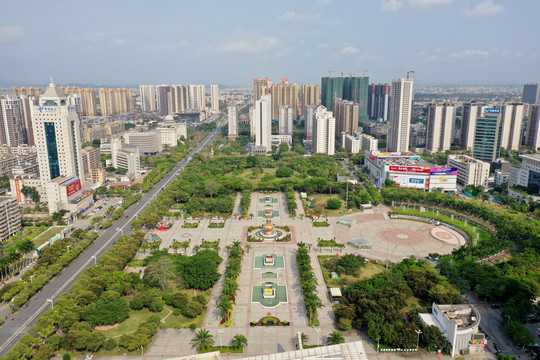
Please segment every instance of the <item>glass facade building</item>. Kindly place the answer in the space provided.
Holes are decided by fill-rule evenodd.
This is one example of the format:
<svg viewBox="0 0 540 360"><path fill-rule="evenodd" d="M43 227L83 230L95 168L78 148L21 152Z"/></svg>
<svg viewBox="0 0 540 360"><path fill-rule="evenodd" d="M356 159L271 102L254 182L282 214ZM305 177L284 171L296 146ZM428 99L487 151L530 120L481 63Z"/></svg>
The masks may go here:
<svg viewBox="0 0 540 360"><path fill-rule="evenodd" d="M485 115L477 119L473 148L473 157L480 160L488 162L494 162L499 157L500 149L502 126L501 116L499 115Z"/></svg>

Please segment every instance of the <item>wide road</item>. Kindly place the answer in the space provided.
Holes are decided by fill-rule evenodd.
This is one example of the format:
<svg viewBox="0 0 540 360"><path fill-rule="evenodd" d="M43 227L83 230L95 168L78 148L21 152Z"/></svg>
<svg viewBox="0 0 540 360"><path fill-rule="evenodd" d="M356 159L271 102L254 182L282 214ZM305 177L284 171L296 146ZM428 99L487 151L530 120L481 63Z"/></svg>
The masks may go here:
<svg viewBox="0 0 540 360"><path fill-rule="evenodd" d="M44 312L52 306L52 301L56 299L63 293L68 291L72 285L86 268L95 264L96 260L111 247L120 235L130 233L132 220L142 213L149 204L156 198L160 191L172 181L176 172L183 170L195 154L206 148L220 130L219 126L186 155L183 161L175 168L168 173L135 204L125 210L124 215L119 219L107 230L103 233L87 248L43 288L28 301L26 305L14 314L7 317L0 329L0 357L11 349Z"/></svg>

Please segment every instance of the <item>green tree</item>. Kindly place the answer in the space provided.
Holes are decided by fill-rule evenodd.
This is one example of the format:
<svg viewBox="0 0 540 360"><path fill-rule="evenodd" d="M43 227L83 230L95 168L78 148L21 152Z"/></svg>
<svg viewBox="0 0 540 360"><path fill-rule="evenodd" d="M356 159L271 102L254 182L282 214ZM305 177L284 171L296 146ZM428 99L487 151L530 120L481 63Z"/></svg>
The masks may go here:
<svg viewBox="0 0 540 360"><path fill-rule="evenodd" d="M40 201L40 197L39 193L35 187L34 187L23 185L21 192L22 193L26 196L30 196L33 202L35 203L39 203Z"/></svg>
<svg viewBox="0 0 540 360"><path fill-rule="evenodd" d="M244 335L240 334L235 334L231 340L230 346L234 349L239 349L244 346L247 346L247 339Z"/></svg>
<svg viewBox="0 0 540 360"><path fill-rule="evenodd" d="M280 142L279 149L279 153L281 154L285 153L289 151L289 145L287 143L283 142L281 144Z"/></svg>
<svg viewBox="0 0 540 360"><path fill-rule="evenodd" d="M505 328L507 332L517 344L524 346L528 346L534 344L534 337L526 327L518 321L513 320L508 323Z"/></svg>
<svg viewBox="0 0 540 360"><path fill-rule="evenodd" d="M206 350L208 348L213 346L215 342L213 338L213 334L212 336L209 331L205 329L200 329L195 335L195 337L190 341L193 345L198 351L202 350Z"/></svg>
<svg viewBox="0 0 540 360"><path fill-rule="evenodd" d="M203 290L206 290L213 286L219 279L220 275L217 269L217 266L223 259L215 252L211 250L202 250L195 255L188 258L189 259L183 267L184 277L190 287Z"/></svg>
<svg viewBox="0 0 540 360"><path fill-rule="evenodd" d="M174 264L173 260L169 257L161 257L154 263L148 265L144 272L143 281L152 286L158 287L162 290L165 290L167 288L170 281L174 276Z"/></svg>
<svg viewBox="0 0 540 360"><path fill-rule="evenodd" d="M110 325L124 320L129 317L130 307L126 300L118 293L114 291L105 291L95 304L95 311L91 312L88 317L88 321L95 325Z"/></svg>
<svg viewBox="0 0 540 360"><path fill-rule="evenodd" d="M343 334L339 331L335 330L328 335L327 340L327 344L330 345L340 344L345 342L345 340Z"/></svg>
<svg viewBox="0 0 540 360"><path fill-rule="evenodd" d="M327 206L325 206L329 209L337 209L341 208L342 204L340 200L338 199L328 199L327 202Z"/></svg>
<svg viewBox="0 0 540 360"><path fill-rule="evenodd" d="M294 173L294 171L289 167L279 167L276 171L276 177L280 178L289 177L293 175Z"/></svg>

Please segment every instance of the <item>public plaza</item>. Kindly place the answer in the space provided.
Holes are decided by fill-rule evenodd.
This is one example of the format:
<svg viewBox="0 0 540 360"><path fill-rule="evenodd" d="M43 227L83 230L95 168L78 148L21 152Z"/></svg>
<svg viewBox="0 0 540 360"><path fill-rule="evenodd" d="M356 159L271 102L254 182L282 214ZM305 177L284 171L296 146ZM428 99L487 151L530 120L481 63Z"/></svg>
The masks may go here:
<svg viewBox="0 0 540 360"><path fill-rule="evenodd" d="M311 219L304 215L300 199L297 194L298 209L295 218L289 216L285 203L285 194L279 193L270 194L252 193L252 202L248 213L256 215L249 219L226 219L176 220L169 230L156 232L162 239L160 248L167 248L175 241L191 240L187 255L193 254L193 246L200 245L203 240L214 241L219 240L220 256L227 258L226 246L235 241L240 241L246 250L239 279L239 287L231 327L220 326L221 319L216 305L221 289L223 278L213 287L203 327L213 335L217 346L227 345L235 334L244 334L249 342L243 354L222 354L221 357L232 358L252 357L287 352L295 350L295 338L299 331L308 334L311 345L325 345L327 334L337 329L330 300L317 257L322 254L360 254L368 258L384 261L397 262L412 255L419 258L425 258L431 253L446 254L465 243L464 237L459 233L444 226L409 220L389 219L387 207L380 205L369 211L345 215L347 225L342 224L344 218L328 218L329 227L314 227ZM318 294L325 306L318 311L320 326L308 326L295 259L295 253L299 242L310 244L311 263L318 281ZM145 358L172 358L196 354L190 343L195 331L187 329L160 329L145 354ZM248 227L259 227L263 229L267 222L265 216L267 209L271 211L271 226L290 228L291 239L287 242L278 242L272 239L265 239L260 242L247 242ZM387 359L418 355L408 354L379 354L366 336L355 330L343 332L346 342L362 341L367 358ZM268 316L290 323L290 326L251 326L251 322L256 322ZM341 249L317 248L318 238L326 240L333 239L345 246ZM267 302L262 295L265 287L276 289L277 298ZM355 239L360 239L371 248L357 248L348 243ZM185 221L199 222L198 228L181 228ZM208 228L210 222L224 222L224 228ZM425 358L440 358L444 356L424 353ZM220 272L225 271L226 259L220 266ZM269 297L274 292L268 290ZM235 200L238 206L240 197Z"/></svg>

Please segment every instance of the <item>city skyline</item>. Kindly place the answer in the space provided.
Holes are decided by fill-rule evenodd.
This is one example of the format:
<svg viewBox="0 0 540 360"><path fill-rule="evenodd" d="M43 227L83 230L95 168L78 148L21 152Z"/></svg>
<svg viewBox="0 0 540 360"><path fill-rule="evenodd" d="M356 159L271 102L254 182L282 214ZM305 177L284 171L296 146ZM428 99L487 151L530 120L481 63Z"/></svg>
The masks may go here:
<svg viewBox="0 0 540 360"><path fill-rule="evenodd" d="M504 0L386 0L363 2L325 0L252 4L244 1L236 6L211 0L195 2L172 2L158 5L117 2L72 3L63 1L58 4L59 11L52 12L41 2L20 3L10 2L3 7L10 16L0 27L0 50L4 55L0 60L0 85L45 84L49 73L54 74L57 83L99 84L105 86L129 86L141 84L179 83L219 84L229 86L250 86L253 77L268 77L276 81L287 76L291 83L320 83L321 77L328 76L328 71L335 70L334 76L354 74L361 77L365 68L371 82L388 83L393 79L403 77L407 70L415 70L415 82L420 85L464 85L479 84L504 85L537 82L540 77L539 51L531 46L538 31L534 16L540 9L540 4L531 0L520 1L519 6ZM195 33L194 28L207 28Z"/></svg>

